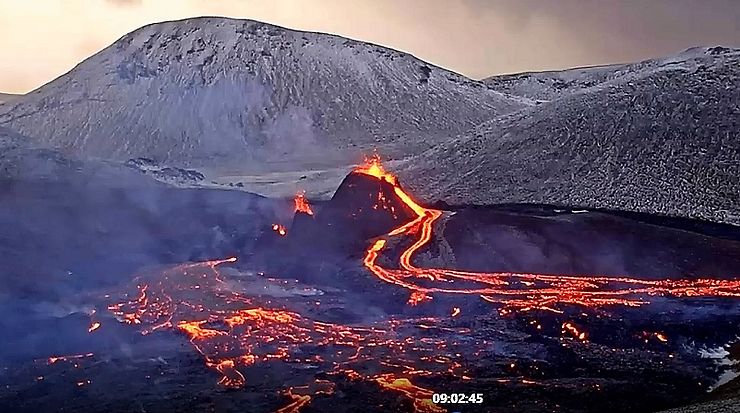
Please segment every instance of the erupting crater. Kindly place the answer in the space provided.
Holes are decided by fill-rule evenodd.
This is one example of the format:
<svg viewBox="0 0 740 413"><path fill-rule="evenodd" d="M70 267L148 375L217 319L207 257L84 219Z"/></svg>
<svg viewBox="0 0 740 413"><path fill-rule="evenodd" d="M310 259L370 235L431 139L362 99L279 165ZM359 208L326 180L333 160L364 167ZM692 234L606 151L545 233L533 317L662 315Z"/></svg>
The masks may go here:
<svg viewBox="0 0 740 413"><path fill-rule="evenodd" d="M536 309L562 313L561 306L566 305L575 305L594 308L619 305L633 307L649 304L650 297L662 296L679 298L686 297L740 297L740 280L704 278L694 280L684 279L647 280L626 276L578 276L546 274L502 272L472 272L441 268L419 268L412 263L413 256L428 245L433 236L434 224L445 213L440 210L422 207L398 185L398 178L384 170L378 157L373 157L367 164L357 168L354 172L373 177L392 186L396 197L417 215L414 219L395 228L382 237L376 239L366 251L363 265L381 280L409 290L412 296L409 302L413 305L420 301L417 297L427 297L433 294L463 294L476 295L487 302L498 304L502 313ZM412 244L401 253L398 269L385 268L376 262L388 243L394 237L405 237L413 240Z"/></svg>

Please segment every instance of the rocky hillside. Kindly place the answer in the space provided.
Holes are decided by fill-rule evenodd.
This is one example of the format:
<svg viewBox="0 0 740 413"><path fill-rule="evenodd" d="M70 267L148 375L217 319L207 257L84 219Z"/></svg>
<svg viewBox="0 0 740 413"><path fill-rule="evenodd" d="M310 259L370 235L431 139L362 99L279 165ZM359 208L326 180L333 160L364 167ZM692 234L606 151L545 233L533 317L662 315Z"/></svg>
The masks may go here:
<svg viewBox="0 0 740 413"><path fill-rule="evenodd" d="M267 161L301 161L307 164L330 164L356 159L374 146L389 154L413 154L499 114L522 108L527 100L508 97L478 82L445 70L398 51L332 35L296 31L254 21L219 18L196 18L150 25L130 33L59 78L29 94L0 107L0 125L8 126L47 145L82 156L121 160L144 157L171 164L195 166L252 165Z"/></svg>
<svg viewBox="0 0 740 413"><path fill-rule="evenodd" d="M444 144L406 161L400 173L409 187L428 200L443 200L451 203L480 204L528 202L626 210L702 218L720 222L740 224L740 72L740 50L722 48L692 49L675 57L589 72L590 77L583 77L581 69L543 76L549 79L579 79L556 94L546 84L539 90L525 86L533 78L524 76L518 85L510 82L505 91L549 100L515 113L497 117Z"/></svg>

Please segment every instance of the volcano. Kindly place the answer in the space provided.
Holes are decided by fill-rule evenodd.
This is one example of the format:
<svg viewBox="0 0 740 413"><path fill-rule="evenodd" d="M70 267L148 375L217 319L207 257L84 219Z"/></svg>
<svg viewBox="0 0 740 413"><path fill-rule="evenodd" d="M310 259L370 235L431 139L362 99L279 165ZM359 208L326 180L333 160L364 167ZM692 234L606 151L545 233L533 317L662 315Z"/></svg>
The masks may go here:
<svg viewBox="0 0 740 413"><path fill-rule="evenodd" d="M297 210L291 229L291 238L301 245L317 245L316 234L322 234L320 241L326 247L348 251L355 251L369 239L384 234L416 217L415 210L398 195L399 188L394 177L383 170L378 157L367 160L367 166L356 169L346 176L331 199L322 205L318 213L314 216Z"/></svg>
<svg viewBox="0 0 740 413"><path fill-rule="evenodd" d="M574 267L561 274L553 273L464 271L445 268L425 268L414 265L414 256L432 245L434 229L439 221L448 221L445 226L460 227L460 219L445 217L445 211L420 206L402 189L397 178L384 169L376 156L349 174L330 201L324 205L317 215L307 214L299 208L300 202L296 198L296 213L291 233L294 244L304 248L308 245L316 246L315 234L322 233L323 247L351 254L370 239L375 239L365 253L364 265L381 280L408 289L411 295L409 302L415 304L435 293L472 295L479 296L485 301L499 305L502 312L537 309L562 313L560 306L606 307L615 306L638 307L650 303L645 299L650 296L690 297L701 296L740 297L740 285L737 280L707 278L697 271L697 266L705 266L715 251L704 250L698 243L694 247L695 263L688 263L679 269L636 268L637 272L646 271L647 278L608 273L595 275L586 272L574 273ZM392 240L405 237L412 238L398 255L398 268L385 268L377 263L378 258ZM733 245L728 251L726 265L714 270L726 273L725 278L732 278L740 261L740 251ZM660 279L660 270L679 276L691 276L683 279ZM665 240L666 248L682 249L681 245ZM476 248L469 245L461 253L468 254ZM469 226L462 241L475 231ZM450 244L454 259L455 244ZM462 210L463 223L467 220Z"/></svg>
<svg viewBox="0 0 740 413"><path fill-rule="evenodd" d="M740 85L740 51L721 47L693 48L676 55L623 65L492 77L478 82L392 49L331 35L297 31L255 21L217 18L195 18L146 26L126 35L51 83L0 105L0 124L67 155L125 162L145 158L158 165L157 179L195 186L218 185L241 188L270 197L291 196L300 185L312 199L327 200L359 155L377 149L399 162L397 169L411 191L432 203L440 200L452 205L527 203L623 210L732 223L740 222L736 198L740 159L737 95Z"/></svg>

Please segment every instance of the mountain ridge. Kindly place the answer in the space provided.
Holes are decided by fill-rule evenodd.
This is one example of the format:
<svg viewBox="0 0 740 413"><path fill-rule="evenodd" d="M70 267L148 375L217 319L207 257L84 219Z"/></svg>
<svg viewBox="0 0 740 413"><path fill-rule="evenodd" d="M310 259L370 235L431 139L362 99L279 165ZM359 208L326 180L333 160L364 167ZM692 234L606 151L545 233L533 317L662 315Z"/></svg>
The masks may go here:
<svg viewBox="0 0 740 413"><path fill-rule="evenodd" d="M410 188L431 201L440 200L450 203L543 203L644 212L703 219L740 225L740 203L736 194L740 193L740 141L740 49L701 48L672 57L642 62L621 76L587 87L576 87L549 101L492 119L447 142L407 160L399 172Z"/></svg>
<svg viewBox="0 0 740 413"><path fill-rule="evenodd" d="M205 165L305 158L332 163L354 159L372 147L382 147L390 153L409 150L412 145L425 149L463 128L478 124L494 113L514 110L526 105L523 100L491 90L479 82L429 64L406 53L333 35L296 31L249 20L214 18L195 18L149 25L126 35L55 80L0 109L0 124L9 126L48 145L84 156L121 160L144 156L171 163Z"/></svg>
<svg viewBox="0 0 740 413"><path fill-rule="evenodd" d="M569 92L576 91L591 87L597 86L602 83L616 80L647 69L660 70L683 61L708 55L717 56L737 53L740 49L731 48L719 45L710 47L692 47L675 54L657 58L647 59L641 61L576 67L558 70L534 71L496 75L481 79L482 82L496 90L518 96L539 100L551 100Z"/></svg>

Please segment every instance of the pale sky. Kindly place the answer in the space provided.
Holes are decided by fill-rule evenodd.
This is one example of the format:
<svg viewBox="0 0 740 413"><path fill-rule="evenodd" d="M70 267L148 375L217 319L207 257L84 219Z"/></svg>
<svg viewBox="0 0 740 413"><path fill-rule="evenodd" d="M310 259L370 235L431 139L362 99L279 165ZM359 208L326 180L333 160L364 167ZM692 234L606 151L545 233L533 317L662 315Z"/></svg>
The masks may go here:
<svg viewBox="0 0 740 413"><path fill-rule="evenodd" d="M692 46L711 45L740 46L740 0L0 0L0 92L25 93L68 71L75 65L134 29L153 22L205 15L218 15L259 20L291 28L332 33L383 45L411 53L422 59L477 79L496 74L555 69L630 61L672 54Z"/></svg>

